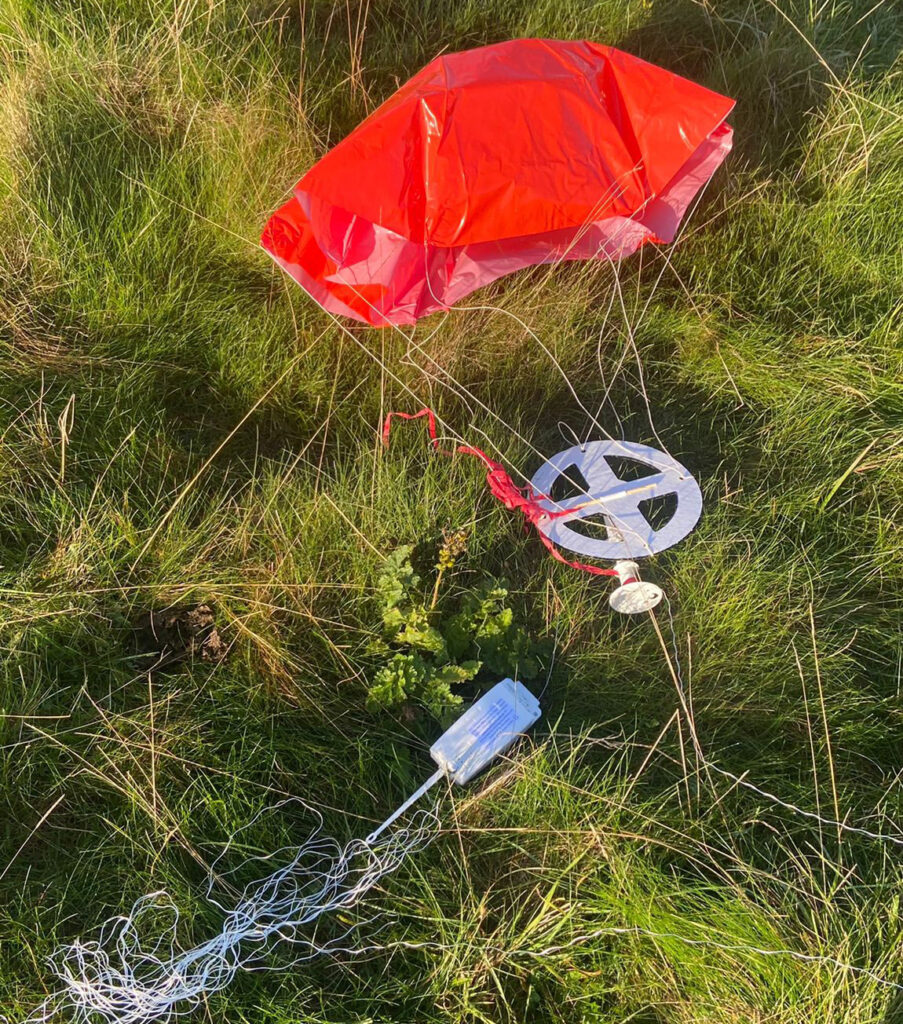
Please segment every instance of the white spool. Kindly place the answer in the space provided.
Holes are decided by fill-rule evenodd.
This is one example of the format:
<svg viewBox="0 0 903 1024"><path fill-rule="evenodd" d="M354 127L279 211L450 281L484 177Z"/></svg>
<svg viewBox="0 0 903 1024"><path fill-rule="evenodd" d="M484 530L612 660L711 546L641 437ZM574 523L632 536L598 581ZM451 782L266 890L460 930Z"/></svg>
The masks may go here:
<svg viewBox="0 0 903 1024"><path fill-rule="evenodd" d="M663 596L663 590L655 584L639 580L637 562L630 560L617 561L614 567L617 573L620 584L609 597L609 602L612 609L624 614L637 614L651 610L659 604Z"/></svg>

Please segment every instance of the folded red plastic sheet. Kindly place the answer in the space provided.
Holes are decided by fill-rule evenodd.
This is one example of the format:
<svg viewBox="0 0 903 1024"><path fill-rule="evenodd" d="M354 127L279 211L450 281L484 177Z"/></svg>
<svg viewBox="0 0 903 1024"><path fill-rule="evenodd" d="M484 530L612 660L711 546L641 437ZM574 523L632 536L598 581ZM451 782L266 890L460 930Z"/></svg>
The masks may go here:
<svg viewBox="0 0 903 1024"><path fill-rule="evenodd" d="M297 184L292 197L268 221L261 240L267 251L324 309L378 326L409 324L434 311L445 309L485 284L530 265L568 260L624 258L647 241L670 243L689 204L730 151L732 132L725 119L734 105L730 99L621 51L591 42L521 39L435 58L311 168Z"/></svg>

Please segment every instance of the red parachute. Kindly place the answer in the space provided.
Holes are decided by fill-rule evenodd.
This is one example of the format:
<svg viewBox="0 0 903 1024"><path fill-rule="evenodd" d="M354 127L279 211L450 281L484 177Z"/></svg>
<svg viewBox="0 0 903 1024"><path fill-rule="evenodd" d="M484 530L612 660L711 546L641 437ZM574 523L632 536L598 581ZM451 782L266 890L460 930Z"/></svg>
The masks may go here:
<svg viewBox="0 0 903 1024"><path fill-rule="evenodd" d="M564 260L624 258L647 241L670 242L688 206L731 149L732 131L725 121L734 101L614 48L590 42L520 39L437 58L420 71L306 173L287 202L269 219L262 236L263 247L324 309L375 325L412 324L423 315L447 308L482 285L527 266Z"/></svg>

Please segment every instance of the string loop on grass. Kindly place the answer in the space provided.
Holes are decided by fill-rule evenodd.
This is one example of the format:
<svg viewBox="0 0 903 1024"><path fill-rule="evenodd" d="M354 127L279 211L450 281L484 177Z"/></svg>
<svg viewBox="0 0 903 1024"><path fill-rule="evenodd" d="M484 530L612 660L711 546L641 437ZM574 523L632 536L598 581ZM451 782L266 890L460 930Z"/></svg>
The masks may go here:
<svg viewBox="0 0 903 1024"><path fill-rule="evenodd" d="M383 445L388 447L393 417L408 420L427 418L429 436L432 447L444 455L464 454L473 455L483 462L487 469L486 481L490 492L508 510L521 512L528 524L534 526L541 541L552 556L558 561L572 568L581 570L593 575L613 577L617 575L615 570L566 559L541 528L540 524L554 518L570 515L574 512L574 508L549 509L539 502L552 500L536 492L529 483L524 487L518 486L502 464L488 456L482 449L466 444L458 444L452 451L442 450L438 439L435 413L428 406L415 413L391 412L386 416L382 431Z"/></svg>
<svg viewBox="0 0 903 1024"><path fill-rule="evenodd" d="M228 911L210 894L216 877L211 873L207 899L226 915L221 931L201 944L184 951L178 945L180 910L165 890L139 897L127 915L107 920L95 941L78 940L59 949L51 959L51 968L63 986L31 1015L25 1024L46 1023L61 1013L82 1024L100 1020L107 1024L144 1024L170 1020L195 1008L205 997L228 986L238 971L257 968L276 943L291 943L305 949L298 961L336 950L361 923L353 923L336 938L320 940L312 926L325 913L353 907L381 879L397 869L408 854L429 843L439 822L434 808L415 812L408 824L372 842L356 838L344 844L322 833L322 814L305 804L317 822L308 839L294 850L285 866L246 886L234 907ZM261 859L272 861L279 853Z"/></svg>

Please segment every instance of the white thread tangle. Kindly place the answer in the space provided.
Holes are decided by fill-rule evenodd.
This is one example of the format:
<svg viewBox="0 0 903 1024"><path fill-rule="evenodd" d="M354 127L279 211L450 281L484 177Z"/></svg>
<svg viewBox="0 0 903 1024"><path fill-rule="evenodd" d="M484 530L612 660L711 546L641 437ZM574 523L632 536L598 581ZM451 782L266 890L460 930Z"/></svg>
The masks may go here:
<svg viewBox="0 0 903 1024"><path fill-rule="evenodd" d="M335 952L360 923L351 924L341 935L320 943L312 926L325 913L353 907L381 879L398 868L408 854L428 844L439 822L434 808L413 813L409 823L372 843L360 838L344 843L322 834L323 818L316 809L302 804L318 821L306 842L291 851L291 859L281 868L247 886L231 910L212 897L213 875L206 898L226 915L220 932L199 945L184 951L178 945L180 911L167 892L161 890L138 898L127 915L108 919L95 941L78 940L59 949L51 959L51 968L63 986L27 1017L25 1024L44 1023L61 1015L82 1024L146 1024L167 1021L195 1009L205 996L225 989L240 970L255 969L279 942L307 948L296 960L307 960L324 953ZM273 861L285 850L260 860Z"/></svg>

